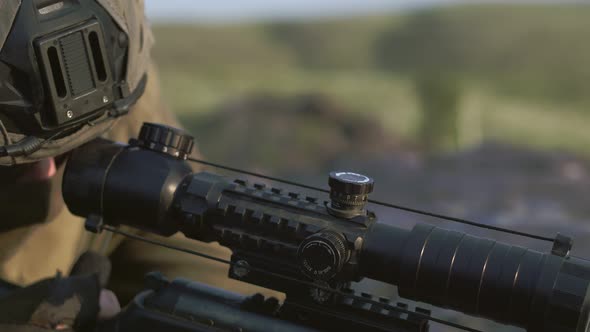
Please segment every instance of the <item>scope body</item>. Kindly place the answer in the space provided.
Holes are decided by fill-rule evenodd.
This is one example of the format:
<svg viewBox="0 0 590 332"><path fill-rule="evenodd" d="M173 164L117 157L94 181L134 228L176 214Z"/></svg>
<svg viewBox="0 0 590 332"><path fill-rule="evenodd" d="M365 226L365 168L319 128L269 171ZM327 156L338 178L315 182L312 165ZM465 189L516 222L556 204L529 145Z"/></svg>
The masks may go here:
<svg viewBox="0 0 590 332"><path fill-rule="evenodd" d="M98 140L73 152L66 169L63 185L64 198L70 210L80 216L100 215L107 224L132 226L167 236L180 231L188 237L202 241L217 241L233 250L232 262L241 264L240 269L230 268L230 277L286 293L288 297L310 297L318 303L329 303L329 296L306 285L274 276L279 274L338 289L344 289L350 281L358 281L365 277L396 285L402 297L468 313L525 328L529 331L588 331L590 268L587 261L568 256L562 257L420 223L410 230L379 222L372 212L346 219L333 215L324 201L260 184L251 185L244 181L231 181L224 177L205 172L193 174L186 162L160 152ZM265 275L261 270L272 272Z"/></svg>

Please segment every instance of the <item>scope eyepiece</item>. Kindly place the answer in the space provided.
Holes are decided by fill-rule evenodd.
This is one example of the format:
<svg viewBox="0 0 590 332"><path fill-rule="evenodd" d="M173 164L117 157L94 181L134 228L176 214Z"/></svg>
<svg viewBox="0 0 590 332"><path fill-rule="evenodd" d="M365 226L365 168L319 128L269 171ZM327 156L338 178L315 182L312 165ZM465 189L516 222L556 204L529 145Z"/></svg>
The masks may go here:
<svg viewBox="0 0 590 332"><path fill-rule="evenodd" d="M141 130L146 133L143 141L130 145L124 145L101 139L97 139L72 152L67 164L62 185L64 200L73 214L85 216L99 215L112 224L126 224L164 235L171 235L178 231L176 224L170 219L171 207L175 194L185 177L192 173L192 169L185 161L185 154L190 153L193 145L192 136L180 135L181 131L173 132L166 126L147 124ZM163 149L164 144L172 145L176 143L176 148ZM148 138L160 144L148 141Z"/></svg>

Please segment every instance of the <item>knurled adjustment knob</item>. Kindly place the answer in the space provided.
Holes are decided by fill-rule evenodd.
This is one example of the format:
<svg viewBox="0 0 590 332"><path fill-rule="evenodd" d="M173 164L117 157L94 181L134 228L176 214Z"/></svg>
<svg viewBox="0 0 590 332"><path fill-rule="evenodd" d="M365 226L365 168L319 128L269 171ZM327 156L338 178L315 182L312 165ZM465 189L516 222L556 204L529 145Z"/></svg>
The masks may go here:
<svg viewBox="0 0 590 332"><path fill-rule="evenodd" d="M165 125L152 123L144 123L137 139L130 142L133 145L142 147L150 150L167 154L182 160L186 160L191 153L194 145L194 138L189 134L183 130Z"/></svg>
<svg viewBox="0 0 590 332"><path fill-rule="evenodd" d="M330 279L340 272L345 262L348 260L349 252L346 245L346 241L343 235L332 231L326 231L313 234L307 238L300 244L297 255L303 272L309 277L315 280L326 280Z"/></svg>
<svg viewBox="0 0 590 332"><path fill-rule="evenodd" d="M351 172L331 172L329 177L330 195L331 201L328 207L330 212L337 216L347 218L352 218L366 213L365 208L368 201L368 195L373 191L374 185L374 180L364 175Z"/></svg>

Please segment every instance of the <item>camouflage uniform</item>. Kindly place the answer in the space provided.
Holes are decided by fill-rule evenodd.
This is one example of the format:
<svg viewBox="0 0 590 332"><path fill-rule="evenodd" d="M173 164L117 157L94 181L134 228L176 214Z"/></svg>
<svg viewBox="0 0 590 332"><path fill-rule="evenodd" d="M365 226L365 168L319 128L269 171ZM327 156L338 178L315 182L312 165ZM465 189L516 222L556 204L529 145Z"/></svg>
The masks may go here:
<svg viewBox="0 0 590 332"><path fill-rule="evenodd" d="M254 288L232 280L227 279L227 266L184 254L133 241L125 241L117 236L111 240L107 234L95 235L85 232L83 225L83 220L71 214L63 204L60 187L64 166L62 165L52 180L51 201L62 207L55 216L41 224L19 228L0 234L0 279L22 286L28 285L41 279L54 276L58 270L67 275L78 256L90 249L97 250L110 255L113 261L113 273L109 287L115 291L124 301L140 289L144 272L159 270L169 277L182 276L238 292L255 292ZM129 32L132 40L142 38L139 42L131 45L130 54L135 54L135 62L144 62L148 67L148 84L144 94L133 108L130 114L119 120L104 136L117 141L125 142L138 133L143 122L153 122L179 126L174 117L166 108L162 102L156 68L149 61L148 53L152 42L151 32L145 22L124 22L131 16L124 13L130 10L143 11L143 1L97 0L114 15L115 21L120 20ZM229 250L215 244L209 245L185 239L181 236L175 236L167 241L192 248L218 257L229 258ZM134 84L142 72L130 70L128 79L130 84Z"/></svg>

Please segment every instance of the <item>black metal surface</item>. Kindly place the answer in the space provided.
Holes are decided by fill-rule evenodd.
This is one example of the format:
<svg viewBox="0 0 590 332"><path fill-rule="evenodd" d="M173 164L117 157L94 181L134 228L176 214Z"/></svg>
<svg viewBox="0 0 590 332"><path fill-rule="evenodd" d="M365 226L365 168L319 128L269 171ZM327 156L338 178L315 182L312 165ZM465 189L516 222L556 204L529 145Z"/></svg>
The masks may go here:
<svg viewBox="0 0 590 332"><path fill-rule="evenodd" d="M329 179L328 183L331 189L337 192L348 195L366 195L370 194L373 190L374 186L374 180L364 175L359 174L350 172L331 172L329 175Z"/></svg>
<svg viewBox="0 0 590 332"><path fill-rule="evenodd" d="M462 218L453 217L448 215L426 211L427 210L418 209L373 199L368 199L369 203L393 209L409 212L414 214L436 218L441 221L445 220L454 222L460 224L472 226L478 228L491 230L503 233L517 235L526 238L553 243L555 239L549 237L515 230L503 227L495 226ZM255 177L302 188L324 193L330 193L330 190L293 181L267 175L242 169L191 157L188 160L204 165L212 167Z"/></svg>
<svg viewBox="0 0 590 332"><path fill-rule="evenodd" d="M365 208L368 202L368 195L373 191L374 185L374 180L364 175L350 172L331 172L329 175L330 197L331 201L328 207L329 212L338 217L349 219L367 214Z"/></svg>
<svg viewBox="0 0 590 332"><path fill-rule="evenodd" d="M552 251L551 249L552 254L563 257L565 257L569 255L572 249L573 245L573 240L572 238L558 233L555 240L553 244Z"/></svg>
<svg viewBox="0 0 590 332"><path fill-rule="evenodd" d="M92 214L100 216L111 224L128 224L164 235L170 235L178 231L178 224L170 218L171 207L175 192L185 176L191 174L191 167L179 159L171 158L162 158L163 155L157 152L109 143L104 140L97 139L78 151L73 152L71 158L66 167L62 189L65 202L75 214L87 216ZM130 169L136 170L130 173Z"/></svg>
<svg viewBox="0 0 590 332"><path fill-rule="evenodd" d="M251 298L207 286L199 283L178 279L170 282L153 274L148 279L148 289L137 296L134 300L115 321L104 324L101 331L110 332L142 331L149 332L197 332L222 331L232 332L239 331L310 332L318 330L280 319L271 312L261 312L261 307L257 305L258 311L248 310L252 307Z"/></svg>
<svg viewBox="0 0 590 332"><path fill-rule="evenodd" d="M20 287L4 280L0 279L0 298L20 288Z"/></svg>
<svg viewBox="0 0 590 332"><path fill-rule="evenodd" d="M144 123L137 139L131 139L130 145L139 146L146 149L167 154L182 160L186 160L191 153L194 145L194 139L191 135L184 131L179 129L164 125L149 123Z"/></svg>
<svg viewBox="0 0 590 332"><path fill-rule="evenodd" d="M467 313L526 328L530 331L579 331L578 323L587 322L590 267L587 261L547 254L523 248L436 227L426 224L419 224L411 231L400 231L390 226L377 224L367 235L361 259L363 272L367 277L397 285L400 296ZM576 266L573 273L571 266Z"/></svg>
<svg viewBox="0 0 590 332"><path fill-rule="evenodd" d="M299 264L305 274L312 279L329 280L338 274L341 270L351 251L347 247L345 238L340 234L333 232L327 231L317 233L312 235L303 241L300 245L297 254L299 260Z"/></svg>
<svg viewBox="0 0 590 332"><path fill-rule="evenodd" d="M248 297L208 286L203 284L182 279L168 281L158 273L150 273L146 278L146 290L138 295L117 320L117 324L111 323L103 327L104 331L112 332L137 330L158 332L163 331L279 331L337 331L348 330L375 332L427 332L428 322L412 314L400 314L395 308L407 308L407 304L391 303L386 299L381 299L379 304L373 305L362 301L344 297L331 307L311 303L303 304L287 300L282 304L274 298L266 298L259 294ZM416 308L416 312L430 314L427 310Z"/></svg>

